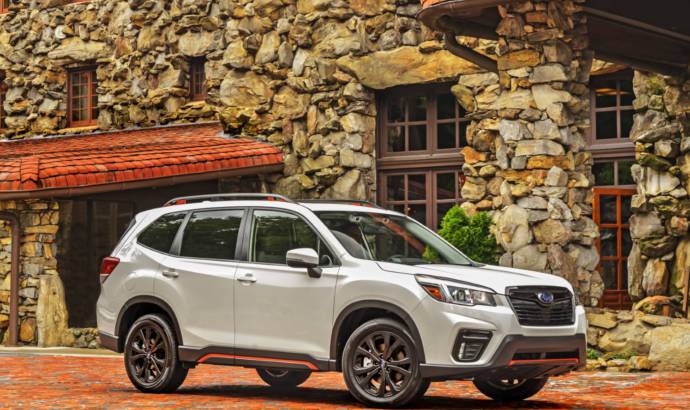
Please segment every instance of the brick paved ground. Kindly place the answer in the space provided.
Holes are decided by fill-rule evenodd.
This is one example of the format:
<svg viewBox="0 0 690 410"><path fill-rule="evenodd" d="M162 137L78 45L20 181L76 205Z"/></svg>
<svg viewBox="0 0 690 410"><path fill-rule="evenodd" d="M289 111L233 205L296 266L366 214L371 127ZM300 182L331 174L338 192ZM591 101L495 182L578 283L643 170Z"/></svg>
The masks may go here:
<svg viewBox="0 0 690 410"><path fill-rule="evenodd" d="M201 366L191 372L186 382L178 393L169 395L144 395L133 389L126 378L121 359L117 357L103 358L68 357L0 356L0 408L34 408L39 407L62 408L154 408L158 407L207 408L260 408L341 409L358 407L346 392L340 373L325 373L313 375L303 387L291 393L280 393L264 385L252 369L209 366ZM611 408L687 409L690 402L690 373L649 373L643 374L580 373L553 380L543 392L519 406L513 405L504 408L558 409ZM500 408L497 404L484 398L467 382L434 383L425 398L414 406L417 408Z"/></svg>

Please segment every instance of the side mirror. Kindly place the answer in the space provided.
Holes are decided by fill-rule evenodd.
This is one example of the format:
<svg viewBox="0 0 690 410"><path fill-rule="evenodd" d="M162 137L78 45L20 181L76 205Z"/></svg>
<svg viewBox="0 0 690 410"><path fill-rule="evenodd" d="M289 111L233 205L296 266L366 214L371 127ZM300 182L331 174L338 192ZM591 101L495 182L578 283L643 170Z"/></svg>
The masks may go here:
<svg viewBox="0 0 690 410"><path fill-rule="evenodd" d="M319 257L315 249L305 248L289 250L286 255L286 261L288 266L294 268L306 268L310 277L315 278L321 278L321 270L319 267Z"/></svg>

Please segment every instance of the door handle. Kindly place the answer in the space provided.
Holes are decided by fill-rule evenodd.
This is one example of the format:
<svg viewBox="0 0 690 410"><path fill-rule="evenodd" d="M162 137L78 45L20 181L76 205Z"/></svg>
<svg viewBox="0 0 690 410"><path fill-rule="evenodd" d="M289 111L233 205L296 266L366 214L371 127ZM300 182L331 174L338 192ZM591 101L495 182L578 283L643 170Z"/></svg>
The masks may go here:
<svg viewBox="0 0 690 410"><path fill-rule="evenodd" d="M173 269L167 269L162 271L162 275L169 278L177 278L179 275L179 273Z"/></svg>
<svg viewBox="0 0 690 410"><path fill-rule="evenodd" d="M239 282L249 284L258 282L257 281L257 280L253 275L248 273L249 274L246 274L237 278L237 279Z"/></svg>

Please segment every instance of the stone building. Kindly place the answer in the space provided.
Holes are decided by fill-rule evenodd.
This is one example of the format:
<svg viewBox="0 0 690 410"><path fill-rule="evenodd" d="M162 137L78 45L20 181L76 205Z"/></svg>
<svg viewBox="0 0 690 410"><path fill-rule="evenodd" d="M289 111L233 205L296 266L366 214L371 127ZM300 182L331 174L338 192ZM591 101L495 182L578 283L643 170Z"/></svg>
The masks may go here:
<svg viewBox="0 0 690 410"><path fill-rule="evenodd" d="M174 196L202 193L256 191L280 193L295 198L357 198L377 200L381 205L406 212L434 229L448 208L459 202L468 212L489 211L494 215L504 265L546 271L563 276L573 283L583 304L624 308L647 295L676 294L682 290L688 262L685 153L690 147L682 138L690 86L683 75L665 76L634 70L629 62L594 60L586 38L585 20L579 16L572 1L521 1L511 9L492 6L499 13L486 37L460 30L445 44L443 30L433 30L416 18L422 7L417 0L80 0L0 0L0 137L0 211L0 341L45 345L65 344L92 345L100 259L110 251L134 213L158 206Z"/></svg>

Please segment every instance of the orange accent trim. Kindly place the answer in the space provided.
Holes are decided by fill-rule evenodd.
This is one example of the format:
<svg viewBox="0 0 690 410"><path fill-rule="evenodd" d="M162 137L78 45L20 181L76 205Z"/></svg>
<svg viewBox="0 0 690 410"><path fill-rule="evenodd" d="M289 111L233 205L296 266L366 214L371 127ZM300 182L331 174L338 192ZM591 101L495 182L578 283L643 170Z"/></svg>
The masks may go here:
<svg viewBox="0 0 690 410"><path fill-rule="evenodd" d="M575 364L575 365L579 364L579 359L575 358L564 358L562 359L546 359L524 360L512 360L509 362L509 366L528 364L553 363L558 362L566 362Z"/></svg>
<svg viewBox="0 0 690 410"><path fill-rule="evenodd" d="M220 354L208 354L199 359L198 363L203 363L211 358L223 358L241 360L248 360L266 362L270 362L292 364L301 365L305 366L310 369L315 371L319 369L313 364L309 362L305 361L296 360L280 359L260 357L246 356L240 356Z"/></svg>

